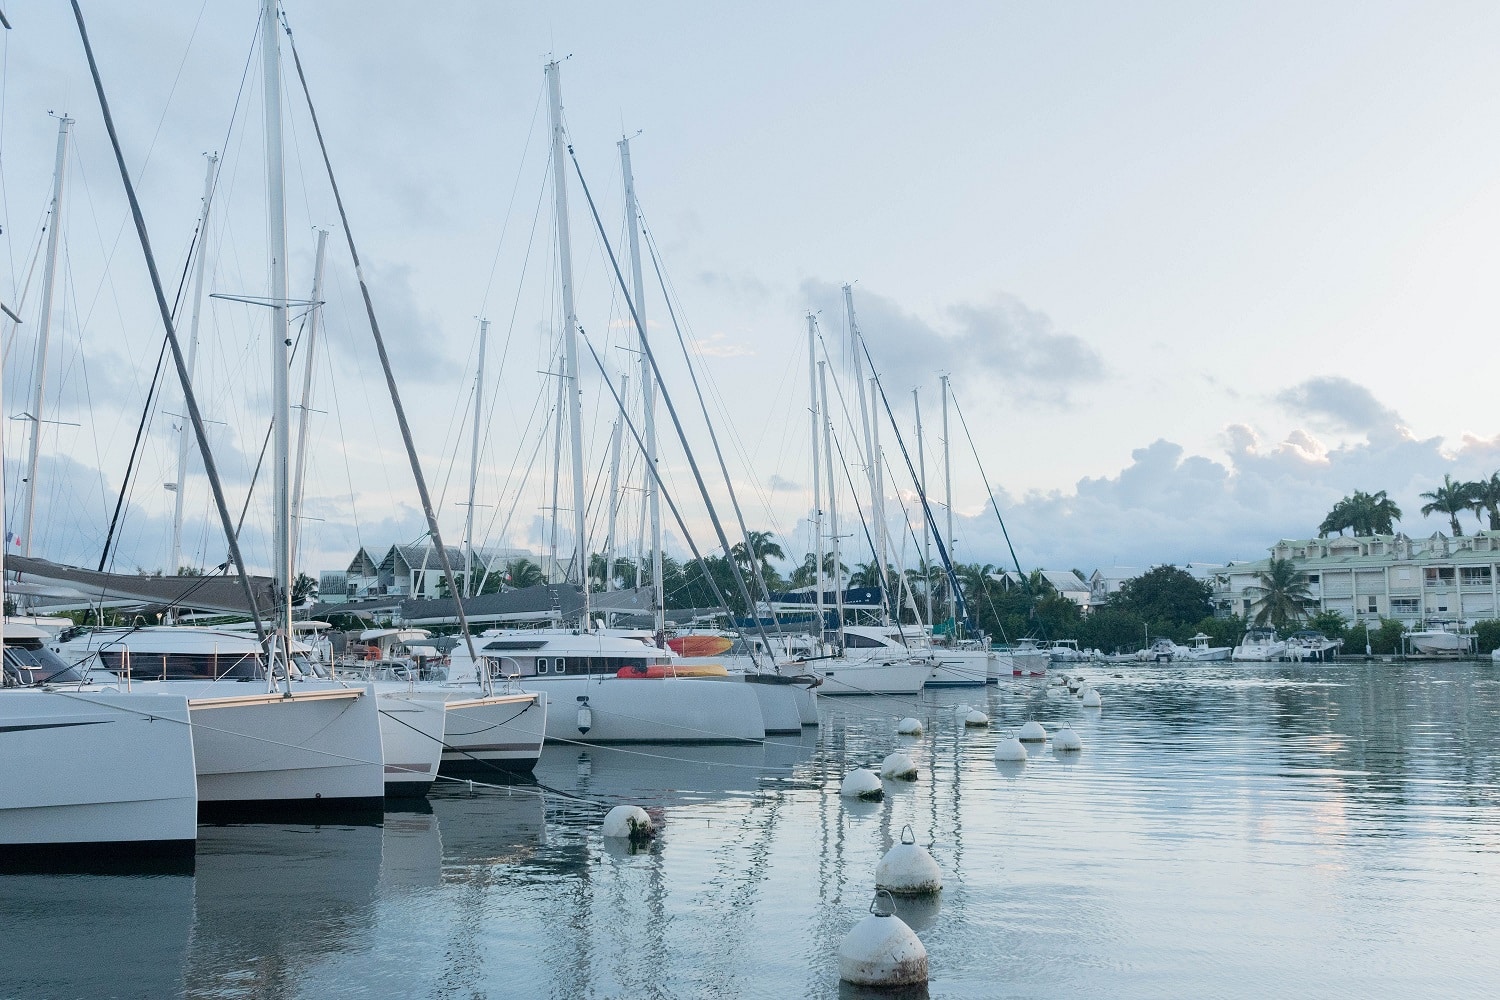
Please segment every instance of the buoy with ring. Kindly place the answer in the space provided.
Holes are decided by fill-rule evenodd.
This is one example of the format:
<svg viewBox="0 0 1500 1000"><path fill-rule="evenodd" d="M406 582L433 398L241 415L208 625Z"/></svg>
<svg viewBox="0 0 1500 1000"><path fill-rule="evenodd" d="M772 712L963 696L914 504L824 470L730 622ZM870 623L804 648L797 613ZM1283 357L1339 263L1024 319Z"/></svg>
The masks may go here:
<svg viewBox="0 0 1500 1000"><path fill-rule="evenodd" d="M841 979L854 985L876 987L899 987L926 983L929 978L927 953L919 938L895 913L895 900L888 891L878 890L869 908L869 914L853 927L843 940L839 949L839 971Z"/></svg>
<svg viewBox="0 0 1500 1000"><path fill-rule="evenodd" d="M911 896L931 894L939 891L942 887L941 871L929 852L917 843L910 824L903 828L899 842L891 847L878 864L875 876L877 889L885 890L897 895Z"/></svg>
<svg viewBox="0 0 1500 1000"><path fill-rule="evenodd" d="M1081 705L1086 708L1102 708L1102 697L1096 690L1089 688L1083 695Z"/></svg>
<svg viewBox="0 0 1500 1000"><path fill-rule="evenodd" d="M1081 751L1082 747L1081 739L1069 726L1065 726L1053 735L1053 751L1058 752L1074 752Z"/></svg>
<svg viewBox="0 0 1500 1000"><path fill-rule="evenodd" d="M1025 747L1019 739L1012 735L998 742L994 754L996 760L1003 761L1026 761L1029 755Z"/></svg>
<svg viewBox="0 0 1500 1000"><path fill-rule="evenodd" d="M841 785L840 792L841 797L873 801L878 801L883 798L884 790L879 777L871 770L864 768L858 768L845 777Z"/></svg>
<svg viewBox="0 0 1500 1000"><path fill-rule="evenodd" d="M880 769L880 776L887 779L911 781L917 780L919 772L917 766L910 756L903 752L897 751L885 756Z"/></svg>
<svg viewBox="0 0 1500 1000"><path fill-rule="evenodd" d="M1046 730L1035 719L1025 723L1021 728L1018 735L1021 742L1045 742L1047 738Z"/></svg>

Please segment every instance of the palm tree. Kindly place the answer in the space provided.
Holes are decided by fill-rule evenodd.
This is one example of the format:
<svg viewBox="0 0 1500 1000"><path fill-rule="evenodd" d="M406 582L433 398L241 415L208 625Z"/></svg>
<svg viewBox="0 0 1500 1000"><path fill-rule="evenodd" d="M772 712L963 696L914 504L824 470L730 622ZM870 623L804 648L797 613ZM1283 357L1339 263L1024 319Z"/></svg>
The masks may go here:
<svg viewBox="0 0 1500 1000"><path fill-rule="evenodd" d="M1272 558L1266 570L1258 574L1258 584L1246 589L1255 595L1253 607L1255 625L1269 625L1281 629L1306 617L1315 601L1311 594L1308 582L1292 560Z"/></svg>
<svg viewBox="0 0 1500 1000"><path fill-rule="evenodd" d="M816 583L817 573L817 559L814 553L806 553L803 562L796 567L788 579L788 583L792 588L812 587ZM823 577L826 582L836 585L834 570L834 557L830 552L823 555ZM838 565L838 580L847 580L849 576L849 567L841 561Z"/></svg>
<svg viewBox="0 0 1500 1000"><path fill-rule="evenodd" d="M1500 472L1495 472L1487 479L1482 479L1469 485L1473 488L1473 500L1476 516L1483 511L1489 514L1489 530L1500 530Z"/></svg>
<svg viewBox="0 0 1500 1000"><path fill-rule="evenodd" d="M1425 517L1437 512L1449 515L1453 536L1460 537L1463 533L1457 517L1459 513L1471 511L1475 502L1474 496L1475 484L1462 482L1455 482L1449 474L1445 474L1443 484L1432 491L1421 493L1420 497L1429 501L1420 510Z"/></svg>
<svg viewBox="0 0 1500 1000"><path fill-rule="evenodd" d="M507 561L501 574L508 585L515 588L531 587L543 584L545 580L540 566L525 557Z"/></svg>
<svg viewBox="0 0 1500 1000"><path fill-rule="evenodd" d="M730 550L737 564L747 571L751 570L754 565L758 564L762 576L768 578L774 573L768 561L772 558L780 560L786 558L783 550L775 540L772 532L750 531L746 533L751 547L747 550L745 542L736 543Z"/></svg>
<svg viewBox="0 0 1500 1000"><path fill-rule="evenodd" d="M1350 529L1356 537L1378 534L1394 534L1394 524L1402 515L1400 508L1389 498L1384 490L1371 494L1356 489L1352 495L1344 497L1334 505L1319 527L1319 537L1326 537L1333 532L1342 535L1345 529Z"/></svg>
<svg viewBox="0 0 1500 1000"><path fill-rule="evenodd" d="M857 564L849 579L849 586L853 588L877 588L882 586L881 574L877 562L873 559L869 562Z"/></svg>

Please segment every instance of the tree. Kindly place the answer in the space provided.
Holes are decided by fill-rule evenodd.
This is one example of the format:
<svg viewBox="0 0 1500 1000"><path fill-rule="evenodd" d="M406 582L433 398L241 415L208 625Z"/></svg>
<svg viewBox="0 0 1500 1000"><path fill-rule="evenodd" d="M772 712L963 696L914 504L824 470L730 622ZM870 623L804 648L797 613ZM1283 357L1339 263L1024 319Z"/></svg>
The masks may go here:
<svg viewBox="0 0 1500 1000"><path fill-rule="evenodd" d="M1306 579L1292 560L1272 558L1265 571L1258 574L1258 583L1246 589L1255 596L1252 607L1255 625L1269 624L1278 629L1303 620L1315 602Z"/></svg>
<svg viewBox="0 0 1500 1000"><path fill-rule="evenodd" d="M813 553L806 553L802 564L796 567L790 576L788 582L791 587L797 588L814 586L816 582L817 556ZM823 577L825 586L835 586L834 565L834 557L830 552L823 555ZM849 567L841 561L838 565L838 580L847 580L849 576Z"/></svg>
<svg viewBox="0 0 1500 1000"><path fill-rule="evenodd" d="M299 573L294 580L291 597L291 602L295 607L317 599L319 586L317 580L305 573Z"/></svg>
<svg viewBox="0 0 1500 1000"><path fill-rule="evenodd" d="M1156 567L1141 575L1124 582L1119 591L1110 598L1111 607L1132 613L1145 622L1158 626L1178 627L1193 624L1213 614L1212 589L1208 583L1196 579L1186 571L1170 565Z"/></svg>
<svg viewBox="0 0 1500 1000"><path fill-rule="evenodd" d="M1371 494L1357 490L1336 503L1319 527L1319 537L1325 537L1333 533L1342 534L1347 528L1357 537L1378 534L1394 534L1394 524L1402 515L1400 508L1389 498L1384 490Z"/></svg>
<svg viewBox="0 0 1500 1000"><path fill-rule="evenodd" d="M502 578L512 588L523 588L541 585L546 581L540 566L527 558L517 558L507 562L498 574L491 574L497 581ZM489 592L489 581L486 581L486 591Z"/></svg>
<svg viewBox="0 0 1500 1000"><path fill-rule="evenodd" d="M750 547L747 551L746 542L737 543L731 547L731 553L738 564L748 573L758 565L762 576L768 579L778 576L768 561L773 558L779 560L786 559L784 551L774 538L774 533L762 531L748 531L747 535Z"/></svg>
<svg viewBox="0 0 1500 1000"><path fill-rule="evenodd" d="M1490 530L1500 530L1500 472L1495 472L1489 477L1470 484L1474 509L1476 516L1482 512L1488 512Z"/></svg>
<svg viewBox="0 0 1500 1000"><path fill-rule="evenodd" d="M1475 484L1454 481L1450 474L1445 474L1443 484L1432 491L1421 493L1420 497L1429 501L1421 507L1422 516L1429 516L1434 513L1442 513L1449 516L1453 535L1459 538L1463 533L1458 518L1459 513L1472 511L1475 504Z"/></svg>

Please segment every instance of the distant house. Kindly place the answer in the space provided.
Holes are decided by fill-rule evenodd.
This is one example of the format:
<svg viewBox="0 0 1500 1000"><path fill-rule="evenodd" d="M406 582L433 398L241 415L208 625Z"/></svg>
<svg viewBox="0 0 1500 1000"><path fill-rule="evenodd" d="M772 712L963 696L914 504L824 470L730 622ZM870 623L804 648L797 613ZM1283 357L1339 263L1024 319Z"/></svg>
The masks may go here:
<svg viewBox="0 0 1500 1000"><path fill-rule="evenodd" d="M361 547L344 571L323 571L320 575L320 599L326 603L338 603L375 597L405 597L429 599L438 597L444 574L436 547L430 544L391 545L379 560L374 559L366 548ZM502 572L503 563L516 558L535 558L526 550L484 547L474 550L475 562L492 573ZM449 546L451 568L460 579L464 576L463 549Z"/></svg>
<svg viewBox="0 0 1500 1000"><path fill-rule="evenodd" d="M1087 611L1092 605L1092 591L1090 583L1071 570L1057 571L1044 569L1039 571L1043 579L1061 596L1072 601ZM1006 571L1001 573L990 574L990 578L998 581L1008 587L1025 587L1025 581L1015 571Z"/></svg>
<svg viewBox="0 0 1500 1000"><path fill-rule="evenodd" d="M1096 569L1088 581L1091 606L1100 606L1106 603L1113 594L1118 593L1123 583L1140 575L1142 571L1132 567L1121 567L1117 566L1106 569Z"/></svg>

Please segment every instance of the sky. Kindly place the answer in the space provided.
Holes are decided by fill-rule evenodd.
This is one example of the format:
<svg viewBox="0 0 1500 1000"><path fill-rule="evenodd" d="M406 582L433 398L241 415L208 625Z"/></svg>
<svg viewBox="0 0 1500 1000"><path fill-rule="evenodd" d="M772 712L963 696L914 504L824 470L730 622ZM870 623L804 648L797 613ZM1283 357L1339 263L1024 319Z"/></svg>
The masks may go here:
<svg viewBox="0 0 1500 1000"><path fill-rule="evenodd" d="M851 283L856 317L915 465L914 388L920 393L928 495L944 520L938 375L947 372L973 442L950 413L955 552L962 561L1009 563L989 487L1023 567L1092 568L1259 558L1280 537L1309 537L1334 501L1355 489L1390 491L1412 535L1446 527L1420 515L1419 492L1500 469L1500 419L1490 401L1500 266L1500 10L1482 3L819 4L398 4L291 0L286 6L448 543L463 538L479 316L489 319L475 541L543 550L550 542L553 407L561 330L543 65L561 59L565 126L612 248L627 252L617 140L629 134L639 197L665 279L647 262L644 313L671 400L719 506L725 493L672 320L680 325L750 528L773 530L794 561L813 548L807 318L813 311L831 371L844 561L866 562L864 472L841 286ZM5 328L6 523L15 524L40 307L38 247L50 193L58 111L73 117L39 471L35 555L98 563L163 335L74 25L65 6L7 4L0 100L0 295L26 322ZM224 155L205 245L212 294L269 293L256 5L196 2L82 6L169 295L176 299L202 200L205 151ZM291 289L309 295L316 226L330 230L322 338L315 350L302 567L341 569L355 549L418 540L424 527L302 95L283 42ZM264 479L245 502L270 417L269 317L260 308L212 298L204 303L197 383L251 564L269 563L270 508ZM110 565L153 570L166 564L181 400L171 379L151 409ZM579 321L613 379L629 369L632 421L641 414L632 323L575 175L568 190ZM585 350L581 381L590 548L605 547L612 401ZM921 528L914 484L888 424L881 427L893 561L913 563ZM659 410L664 476L699 547L716 543L666 409ZM188 472L184 562L212 566L225 556L201 473ZM616 535L624 552L639 547L642 463L626 432ZM567 550L572 488L564 461L560 546Z"/></svg>

